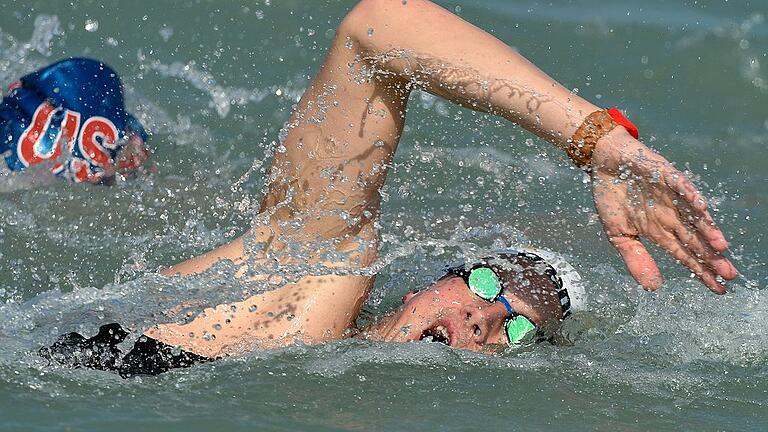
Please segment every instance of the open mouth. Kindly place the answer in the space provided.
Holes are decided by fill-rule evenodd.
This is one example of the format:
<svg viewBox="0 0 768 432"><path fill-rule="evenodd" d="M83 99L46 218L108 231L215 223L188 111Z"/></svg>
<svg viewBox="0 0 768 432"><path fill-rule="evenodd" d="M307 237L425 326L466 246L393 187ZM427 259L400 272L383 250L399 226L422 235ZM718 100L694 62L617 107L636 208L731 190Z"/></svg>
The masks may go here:
<svg viewBox="0 0 768 432"><path fill-rule="evenodd" d="M450 346L450 333L446 327L442 325L437 325L435 326L424 330L419 339L421 341L441 343Z"/></svg>

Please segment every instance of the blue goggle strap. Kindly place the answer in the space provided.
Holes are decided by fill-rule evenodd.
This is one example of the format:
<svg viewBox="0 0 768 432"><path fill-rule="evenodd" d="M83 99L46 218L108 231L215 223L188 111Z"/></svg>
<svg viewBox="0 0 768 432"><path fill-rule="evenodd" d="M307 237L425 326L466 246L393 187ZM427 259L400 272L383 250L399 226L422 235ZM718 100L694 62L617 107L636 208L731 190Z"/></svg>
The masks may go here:
<svg viewBox="0 0 768 432"><path fill-rule="evenodd" d="M503 304L510 315L516 314L515 313L515 312L508 300L502 295L499 295L497 299L497 301L498 301Z"/></svg>

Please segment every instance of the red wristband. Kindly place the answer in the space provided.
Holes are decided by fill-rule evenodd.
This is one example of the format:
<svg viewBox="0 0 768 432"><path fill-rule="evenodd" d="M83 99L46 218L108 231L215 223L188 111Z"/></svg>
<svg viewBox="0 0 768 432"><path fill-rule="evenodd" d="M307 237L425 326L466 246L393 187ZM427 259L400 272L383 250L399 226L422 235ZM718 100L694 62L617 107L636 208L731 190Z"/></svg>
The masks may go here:
<svg viewBox="0 0 768 432"><path fill-rule="evenodd" d="M639 132L637 127L629 120L624 116L618 108L613 107L607 110L607 112L616 123L626 129L628 133L636 139L639 139Z"/></svg>

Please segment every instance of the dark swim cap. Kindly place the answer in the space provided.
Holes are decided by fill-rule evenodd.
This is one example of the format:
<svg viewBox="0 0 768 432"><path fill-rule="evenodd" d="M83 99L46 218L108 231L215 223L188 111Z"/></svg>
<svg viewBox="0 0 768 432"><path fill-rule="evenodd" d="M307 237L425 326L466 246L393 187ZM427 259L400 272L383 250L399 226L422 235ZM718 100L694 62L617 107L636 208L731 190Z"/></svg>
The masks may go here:
<svg viewBox="0 0 768 432"><path fill-rule="evenodd" d="M503 265L494 265L500 262L516 264L518 258L522 258L530 262L543 264L541 270L553 283L559 299L561 311L564 318L570 315L572 311L585 309L586 293L579 274L563 257L553 252L540 249L527 248L497 250L493 255L472 263L461 263L450 266L446 269L448 275L454 274L456 275L469 274L473 269L492 266L496 274L501 278L502 284L507 283L514 284L519 274L519 270L513 267L508 269Z"/></svg>
<svg viewBox="0 0 768 432"><path fill-rule="evenodd" d="M121 82L116 72L104 63L88 58L70 58L53 64L26 75L9 87L10 93L0 104L0 153L11 171L22 171L31 166L47 162L55 175L77 182L98 182L105 174L114 170L114 161L127 142L138 142L147 153L143 145L148 136L139 121L125 110Z"/></svg>

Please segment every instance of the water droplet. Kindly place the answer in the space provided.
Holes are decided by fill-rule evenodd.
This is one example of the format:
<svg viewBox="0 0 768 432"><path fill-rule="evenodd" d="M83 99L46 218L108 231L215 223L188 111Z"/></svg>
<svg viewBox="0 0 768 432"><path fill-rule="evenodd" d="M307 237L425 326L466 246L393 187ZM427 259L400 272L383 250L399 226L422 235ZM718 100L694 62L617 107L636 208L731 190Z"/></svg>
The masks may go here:
<svg viewBox="0 0 768 432"><path fill-rule="evenodd" d="M367 32L368 36L373 36L374 32L374 29L372 28L368 28Z"/></svg>
<svg viewBox="0 0 768 432"><path fill-rule="evenodd" d="M166 43L171 38L174 32L173 28L165 26L164 26L159 30L159 34Z"/></svg>
<svg viewBox="0 0 768 432"><path fill-rule="evenodd" d="M379 148L384 146L385 144L386 143L382 140L376 140L374 143L374 147L375 147Z"/></svg>
<svg viewBox="0 0 768 432"><path fill-rule="evenodd" d="M217 323L213 325L213 328L218 331L220 331L222 328L221 324Z"/></svg>
<svg viewBox="0 0 768 432"><path fill-rule="evenodd" d="M252 313L256 311L257 310L257 306L255 305L251 305L248 310Z"/></svg>
<svg viewBox="0 0 768 432"><path fill-rule="evenodd" d="M739 47L743 50L745 50L749 48L750 44L748 40L744 39L741 39L739 43Z"/></svg>
<svg viewBox="0 0 768 432"><path fill-rule="evenodd" d="M643 75L646 79L650 79L653 78L654 74L654 71L651 69L647 69L643 71Z"/></svg>
<svg viewBox="0 0 768 432"><path fill-rule="evenodd" d="M95 20L87 19L85 22L85 30L89 32L93 32L97 31L99 27L99 23Z"/></svg>

